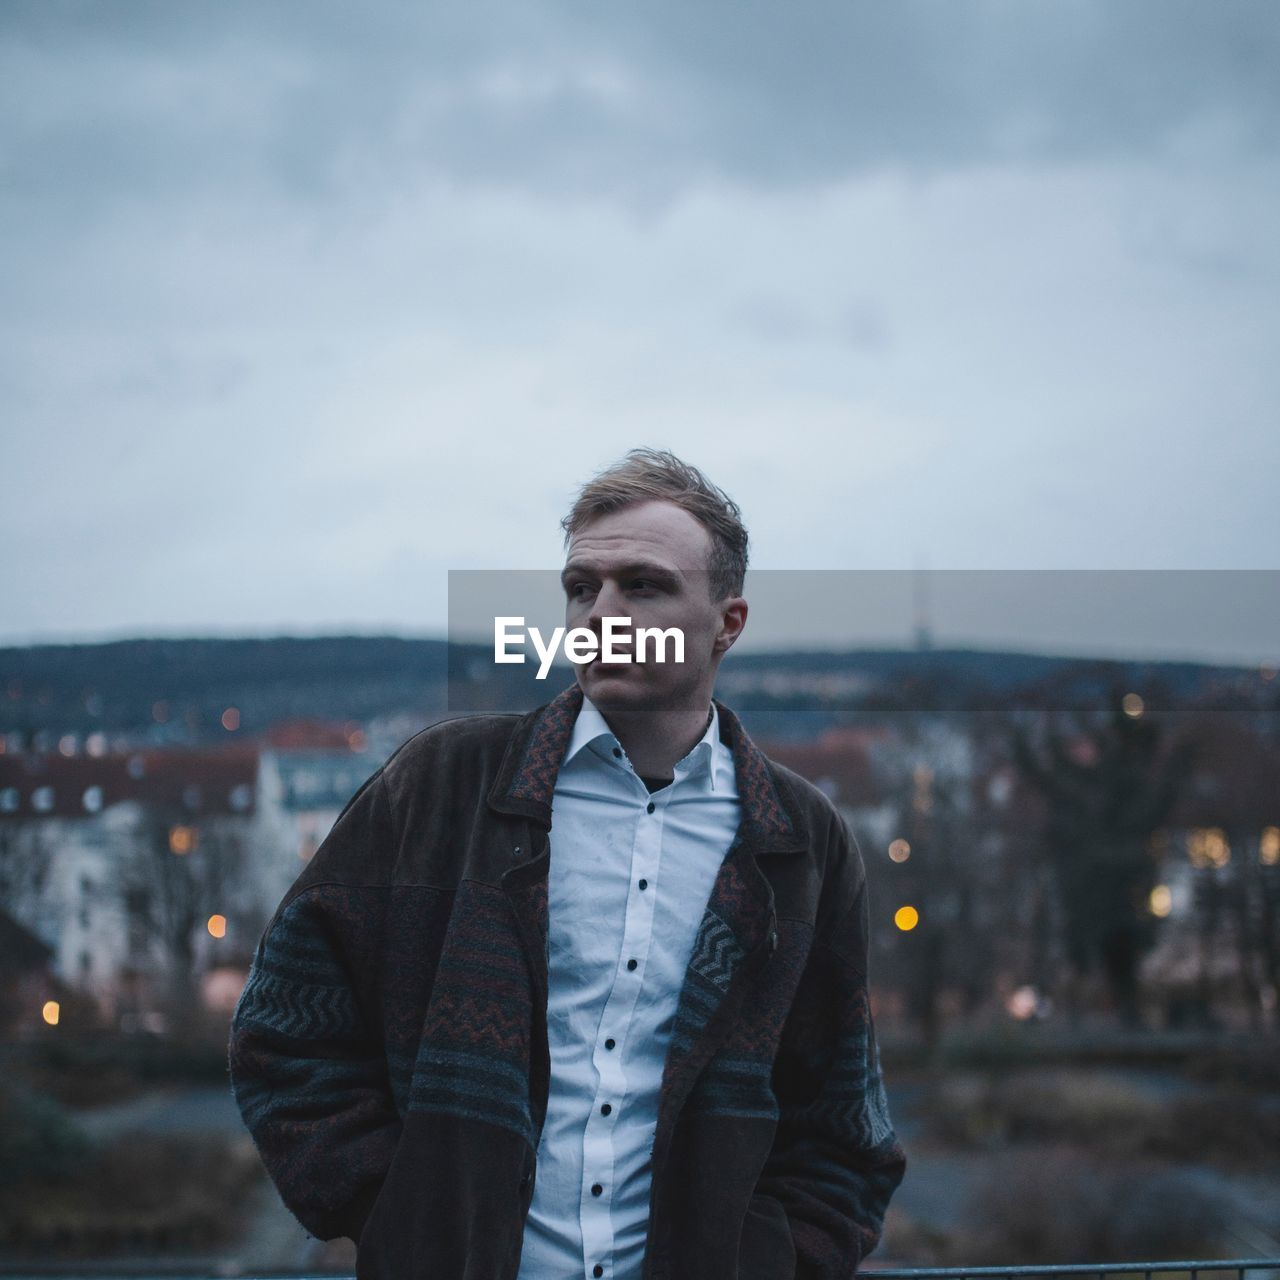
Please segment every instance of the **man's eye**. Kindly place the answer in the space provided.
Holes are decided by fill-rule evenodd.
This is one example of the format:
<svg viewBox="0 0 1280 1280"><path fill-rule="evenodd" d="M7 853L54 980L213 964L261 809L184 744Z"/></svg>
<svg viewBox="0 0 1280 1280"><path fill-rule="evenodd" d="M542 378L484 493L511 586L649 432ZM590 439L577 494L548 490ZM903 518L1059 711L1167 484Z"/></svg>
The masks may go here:
<svg viewBox="0 0 1280 1280"><path fill-rule="evenodd" d="M584 594L589 592L590 588L589 584L580 582L571 584L567 589L570 599L578 599L583 598Z"/></svg>

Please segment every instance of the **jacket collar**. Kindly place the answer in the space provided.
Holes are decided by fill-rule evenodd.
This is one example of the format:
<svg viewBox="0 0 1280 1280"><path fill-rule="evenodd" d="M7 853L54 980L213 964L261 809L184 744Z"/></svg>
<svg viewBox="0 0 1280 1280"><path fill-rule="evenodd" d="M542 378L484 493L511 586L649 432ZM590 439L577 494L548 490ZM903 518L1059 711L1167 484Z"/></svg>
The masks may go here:
<svg viewBox="0 0 1280 1280"><path fill-rule="evenodd" d="M516 724L488 797L489 806L499 811L531 818L549 830L555 782L584 696L576 681L548 703L526 714ZM754 744L736 714L716 699L721 739L732 751L741 815L738 840L747 851L798 852L808 847L809 831L790 783Z"/></svg>

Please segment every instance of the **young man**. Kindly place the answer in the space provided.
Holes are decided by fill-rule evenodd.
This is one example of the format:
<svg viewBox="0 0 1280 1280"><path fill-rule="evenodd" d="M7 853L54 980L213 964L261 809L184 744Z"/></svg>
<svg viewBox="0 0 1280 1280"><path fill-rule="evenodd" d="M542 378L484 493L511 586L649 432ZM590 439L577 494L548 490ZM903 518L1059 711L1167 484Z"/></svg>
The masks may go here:
<svg viewBox="0 0 1280 1280"><path fill-rule="evenodd" d="M637 450L586 485L566 520L566 623L600 632L606 616L684 633L684 662L587 663L566 691L530 714L467 716L433 725L402 746L355 796L269 922L231 1026L230 1070L237 1103L285 1203L313 1235L356 1239L358 1280L778 1280L849 1277L878 1241L885 1209L906 1168L888 1113L867 993L868 907L863 861L848 828L822 792L758 751L733 712L711 698L718 666L746 623L747 536L736 505L695 470L665 451Z"/></svg>

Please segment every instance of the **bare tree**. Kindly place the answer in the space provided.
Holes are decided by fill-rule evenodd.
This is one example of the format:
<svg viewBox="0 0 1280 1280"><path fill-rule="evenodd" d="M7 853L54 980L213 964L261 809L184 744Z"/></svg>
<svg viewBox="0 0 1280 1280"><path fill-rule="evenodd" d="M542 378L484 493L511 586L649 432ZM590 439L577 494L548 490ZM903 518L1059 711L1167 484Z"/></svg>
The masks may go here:
<svg viewBox="0 0 1280 1280"><path fill-rule="evenodd" d="M888 854L895 865L887 874L898 907L914 911L893 950L909 1012L929 1046L938 1043L948 1007L968 1016L992 993L996 931L987 917L993 892L980 794L974 790L973 739L950 726L906 726L902 753L886 782L897 808L896 837Z"/></svg>
<svg viewBox="0 0 1280 1280"><path fill-rule="evenodd" d="M1206 1011L1211 1008L1210 960L1214 953L1228 947L1234 954L1234 967L1251 1024L1257 1028L1264 1013L1273 1008L1280 985L1280 750L1237 715L1221 714L1199 715L1190 728L1198 747L1194 780L1177 812L1182 824L1191 829L1197 923L1200 936L1202 1002Z"/></svg>
<svg viewBox="0 0 1280 1280"><path fill-rule="evenodd" d="M160 967L167 1013L174 1024L182 1024L199 1008L196 996L197 941L224 897L226 888L238 871L242 856L236 839L220 834L215 823L199 825L189 813L174 805L154 805L144 808L118 885L132 930L145 933L149 952Z"/></svg>
<svg viewBox="0 0 1280 1280"><path fill-rule="evenodd" d="M1187 739L1167 747L1164 734L1133 697L1114 689L1104 715L1090 725L1066 714L1034 745L1024 728L1013 731L1013 755L1025 777L1044 794L1047 805L1045 845L1062 906L1065 953L1079 977L1101 972L1118 1014L1129 1024L1138 1021L1137 978L1139 962L1155 937L1148 903L1158 867L1151 853L1151 837L1169 816L1194 755Z"/></svg>

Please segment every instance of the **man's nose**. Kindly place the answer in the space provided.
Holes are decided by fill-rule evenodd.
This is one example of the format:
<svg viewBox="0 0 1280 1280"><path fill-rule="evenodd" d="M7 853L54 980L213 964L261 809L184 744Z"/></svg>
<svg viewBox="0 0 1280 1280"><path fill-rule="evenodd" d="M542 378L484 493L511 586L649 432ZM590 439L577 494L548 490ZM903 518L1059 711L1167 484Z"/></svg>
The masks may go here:
<svg viewBox="0 0 1280 1280"><path fill-rule="evenodd" d="M602 633L602 622L605 617L622 617L627 615L621 592L611 583L604 583L597 593L588 620L588 626L598 635Z"/></svg>

